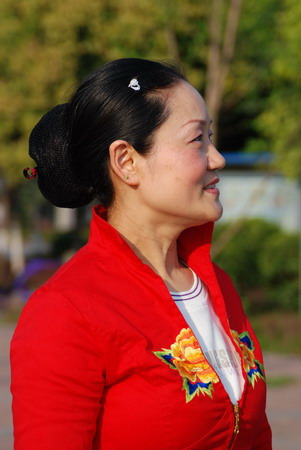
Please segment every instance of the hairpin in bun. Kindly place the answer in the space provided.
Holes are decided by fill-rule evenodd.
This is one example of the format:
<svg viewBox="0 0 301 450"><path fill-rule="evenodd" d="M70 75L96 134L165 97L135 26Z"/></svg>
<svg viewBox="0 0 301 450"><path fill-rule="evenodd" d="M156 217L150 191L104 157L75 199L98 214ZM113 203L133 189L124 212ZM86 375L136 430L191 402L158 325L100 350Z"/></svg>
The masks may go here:
<svg viewBox="0 0 301 450"><path fill-rule="evenodd" d="M128 86L129 87L132 89L136 91L140 90L140 85L137 79L135 78L133 78L130 82Z"/></svg>
<svg viewBox="0 0 301 450"><path fill-rule="evenodd" d="M31 179L35 178L38 174L38 172L37 167L35 167L31 169L27 167L23 169L23 174L26 179ZM30 169L30 174L29 172Z"/></svg>

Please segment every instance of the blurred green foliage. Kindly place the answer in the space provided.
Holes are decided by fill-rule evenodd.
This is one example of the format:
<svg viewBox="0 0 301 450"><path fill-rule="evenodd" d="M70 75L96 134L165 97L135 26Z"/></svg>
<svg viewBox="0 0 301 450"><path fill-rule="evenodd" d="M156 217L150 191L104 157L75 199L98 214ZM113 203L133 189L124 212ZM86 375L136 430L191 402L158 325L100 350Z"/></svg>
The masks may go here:
<svg viewBox="0 0 301 450"><path fill-rule="evenodd" d="M301 354L301 317L295 313L283 311L284 310L269 312L250 317L251 323L256 335L260 342L263 351L269 351L278 353Z"/></svg>
<svg viewBox="0 0 301 450"><path fill-rule="evenodd" d="M215 262L223 268L230 276L244 300L244 305L248 312L252 314L275 310L290 311L297 311L298 305L298 236L281 230L275 225L260 219L245 219L236 235L215 258ZM228 224L217 225L214 235L214 239L218 238L228 226Z"/></svg>
<svg viewBox="0 0 301 450"><path fill-rule="evenodd" d="M0 10L0 169L9 186L21 180L20 171L24 166L32 164L27 156L27 143L29 132L42 115L56 104L66 101L81 78L97 66L109 60L122 57L139 57L175 60L183 65L192 84L204 93L209 41L209 19L211 14L212 2L208 0L152 0L67 0L63 2L56 0L2 0ZM219 147L224 150L251 149L275 151L279 168L289 174L300 175L300 129L298 115L301 98L300 75L301 4L299 0L262 0L258 2L243 1L234 56L224 90L222 107L220 117ZM230 0L222 0L222 19L225 24Z"/></svg>
<svg viewBox="0 0 301 450"><path fill-rule="evenodd" d="M52 258L64 260L65 257L74 253L87 243L88 237L88 229L79 229L65 232L53 232L48 238L51 245L50 254Z"/></svg>
<svg viewBox="0 0 301 450"><path fill-rule="evenodd" d="M299 115L301 100L301 78L300 74L301 60L301 2L297 0L283 0L277 3L281 4L281 8L277 16L277 29L270 43L271 52L270 56L271 60L269 77L270 85L268 93L264 98L265 105L262 111L257 117L254 123L259 135L265 138L268 146L276 155L275 166L288 175L301 177L301 131Z"/></svg>

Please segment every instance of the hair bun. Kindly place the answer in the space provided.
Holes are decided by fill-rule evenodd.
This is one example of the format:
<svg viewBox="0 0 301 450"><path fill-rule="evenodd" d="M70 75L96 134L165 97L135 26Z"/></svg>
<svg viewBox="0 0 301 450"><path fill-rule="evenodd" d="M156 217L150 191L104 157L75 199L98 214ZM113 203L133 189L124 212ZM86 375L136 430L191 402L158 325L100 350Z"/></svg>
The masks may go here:
<svg viewBox="0 0 301 450"><path fill-rule="evenodd" d="M38 174L38 185L42 195L54 205L59 207L72 208L84 206L91 202L94 198L93 189L88 186L82 185L78 180L73 169L68 148L68 116L67 112L69 104L65 103L55 107L44 115L32 130L29 140L29 154L36 162Z"/></svg>

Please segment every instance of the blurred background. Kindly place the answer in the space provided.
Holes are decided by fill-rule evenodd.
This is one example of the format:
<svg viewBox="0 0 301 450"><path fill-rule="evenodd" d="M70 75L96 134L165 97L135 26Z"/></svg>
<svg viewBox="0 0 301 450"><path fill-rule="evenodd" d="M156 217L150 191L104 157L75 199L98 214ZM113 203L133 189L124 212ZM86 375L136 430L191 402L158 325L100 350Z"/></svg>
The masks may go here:
<svg viewBox="0 0 301 450"><path fill-rule="evenodd" d="M23 168L35 166L28 156L28 139L30 131L43 114L57 104L66 102L82 78L97 66L116 58L137 57L176 62L182 66L189 80L204 96L212 118L215 144L226 158L227 166L223 171L220 186L224 215L215 230L212 256L232 277L242 297L253 326L261 340L270 372L269 391L270 398L269 409L276 433L275 448L301 448L301 441L288 426L301 417L300 407L292 410L297 393L301 401L301 243L300 233L301 211L301 128L300 121L301 93L301 0L262 0L258 2L242 0L65 0L1 0L0 13L0 305L1 372L0 383L7 415L0 427L1 449L12 448L12 434L9 413L9 372L7 360L9 339L21 310L31 292L40 285L87 240L90 208L75 210L53 208L40 196L35 180L25 180L22 175ZM286 417L278 412L290 397ZM280 423L286 424L286 433L279 435ZM280 395L274 407L273 399Z"/></svg>

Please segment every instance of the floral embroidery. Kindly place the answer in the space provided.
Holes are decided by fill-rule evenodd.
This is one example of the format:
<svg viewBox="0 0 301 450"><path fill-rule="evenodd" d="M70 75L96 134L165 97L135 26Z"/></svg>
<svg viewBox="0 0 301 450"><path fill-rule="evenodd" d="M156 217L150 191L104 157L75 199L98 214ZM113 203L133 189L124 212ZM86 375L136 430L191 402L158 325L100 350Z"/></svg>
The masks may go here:
<svg viewBox="0 0 301 450"><path fill-rule="evenodd" d="M181 330L180 334L176 337L176 341L171 345L170 349L161 349L164 351L157 351L153 353L171 368L177 370L183 379L183 389L186 393L186 402L190 401L201 392L204 396L206 394L212 398L212 393L214 389L213 384L219 382L219 378L206 359L201 349L197 340L189 327Z"/></svg>
<svg viewBox="0 0 301 450"><path fill-rule="evenodd" d="M255 360L254 351L255 350L253 342L250 337L248 332L244 332L240 334L235 330L231 330L231 333L236 343L242 352L244 369L247 374L248 379L254 389L255 381L259 378L265 381L264 371L263 366L258 360Z"/></svg>

